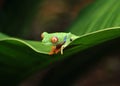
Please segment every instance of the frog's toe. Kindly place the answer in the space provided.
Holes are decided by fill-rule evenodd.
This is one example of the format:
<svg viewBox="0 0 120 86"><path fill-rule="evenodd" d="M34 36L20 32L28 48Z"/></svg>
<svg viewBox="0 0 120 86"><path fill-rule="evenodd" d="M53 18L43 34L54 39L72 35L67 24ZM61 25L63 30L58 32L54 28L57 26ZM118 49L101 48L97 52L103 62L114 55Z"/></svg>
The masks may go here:
<svg viewBox="0 0 120 86"><path fill-rule="evenodd" d="M49 51L49 55L53 55L55 53L51 51L50 53Z"/></svg>

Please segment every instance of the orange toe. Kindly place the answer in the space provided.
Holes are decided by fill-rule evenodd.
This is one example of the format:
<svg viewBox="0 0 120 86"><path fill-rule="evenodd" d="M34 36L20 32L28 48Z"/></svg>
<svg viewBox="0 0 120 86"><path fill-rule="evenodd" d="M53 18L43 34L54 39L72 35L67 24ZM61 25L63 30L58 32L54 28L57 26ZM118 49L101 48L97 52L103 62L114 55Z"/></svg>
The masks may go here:
<svg viewBox="0 0 120 86"><path fill-rule="evenodd" d="M49 51L49 55L53 55L55 53L51 51L50 53Z"/></svg>

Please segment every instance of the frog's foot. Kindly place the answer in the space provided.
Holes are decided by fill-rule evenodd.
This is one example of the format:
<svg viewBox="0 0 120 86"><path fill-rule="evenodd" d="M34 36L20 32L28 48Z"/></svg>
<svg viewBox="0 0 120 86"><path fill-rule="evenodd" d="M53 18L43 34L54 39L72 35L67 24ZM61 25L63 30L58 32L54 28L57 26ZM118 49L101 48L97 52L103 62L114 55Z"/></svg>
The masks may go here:
<svg viewBox="0 0 120 86"><path fill-rule="evenodd" d="M54 54L56 50L56 46L52 46L52 48L50 52L49 51L49 55L53 55Z"/></svg>

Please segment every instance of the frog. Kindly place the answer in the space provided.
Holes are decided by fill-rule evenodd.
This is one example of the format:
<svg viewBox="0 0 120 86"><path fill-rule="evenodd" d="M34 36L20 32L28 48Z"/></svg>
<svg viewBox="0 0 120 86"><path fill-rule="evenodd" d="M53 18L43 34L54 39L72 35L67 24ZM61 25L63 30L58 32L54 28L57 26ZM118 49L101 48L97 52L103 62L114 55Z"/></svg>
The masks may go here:
<svg viewBox="0 0 120 86"><path fill-rule="evenodd" d="M71 42L78 38L80 36L77 36L71 33L72 32L65 33L67 32L58 32L52 33L44 32L41 34L42 42L44 45L48 45L51 46L51 51L50 49L49 55L57 54L57 53L61 52L62 55L63 53L63 49L68 46Z"/></svg>

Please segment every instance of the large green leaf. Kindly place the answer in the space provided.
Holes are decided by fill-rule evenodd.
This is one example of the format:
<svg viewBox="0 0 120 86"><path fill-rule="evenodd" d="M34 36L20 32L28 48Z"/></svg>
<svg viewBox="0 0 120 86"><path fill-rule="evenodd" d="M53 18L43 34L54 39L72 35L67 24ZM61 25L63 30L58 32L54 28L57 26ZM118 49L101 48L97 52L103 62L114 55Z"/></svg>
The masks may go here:
<svg viewBox="0 0 120 86"><path fill-rule="evenodd" d="M16 38L9 37L5 35L1 34L0 35L0 65L0 74L1 78L0 79L1 83L0 84L1 86L6 85L10 86L14 86L27 77L31 74L48 66L52 63L61 59L66 59L64 58L71 56L69 55L74 54L77 52L85 49L98 44L117 37L120 37L120 29L119 25L120 19L119 11L120 7L120 1L116 0L105 0L107 1L101 0L96 0L95 2L83 10L79 15L80 15L71 27L70 26L70 31L75 34L80 36L80 37L71 43L65 50L63 55L58 54L56 55L51 55L53 56L46 55L49 53L51 46L47 46L43 45L40 41L35 41L23 40ZM6 82L7 80L7 84Z"/></svg>

